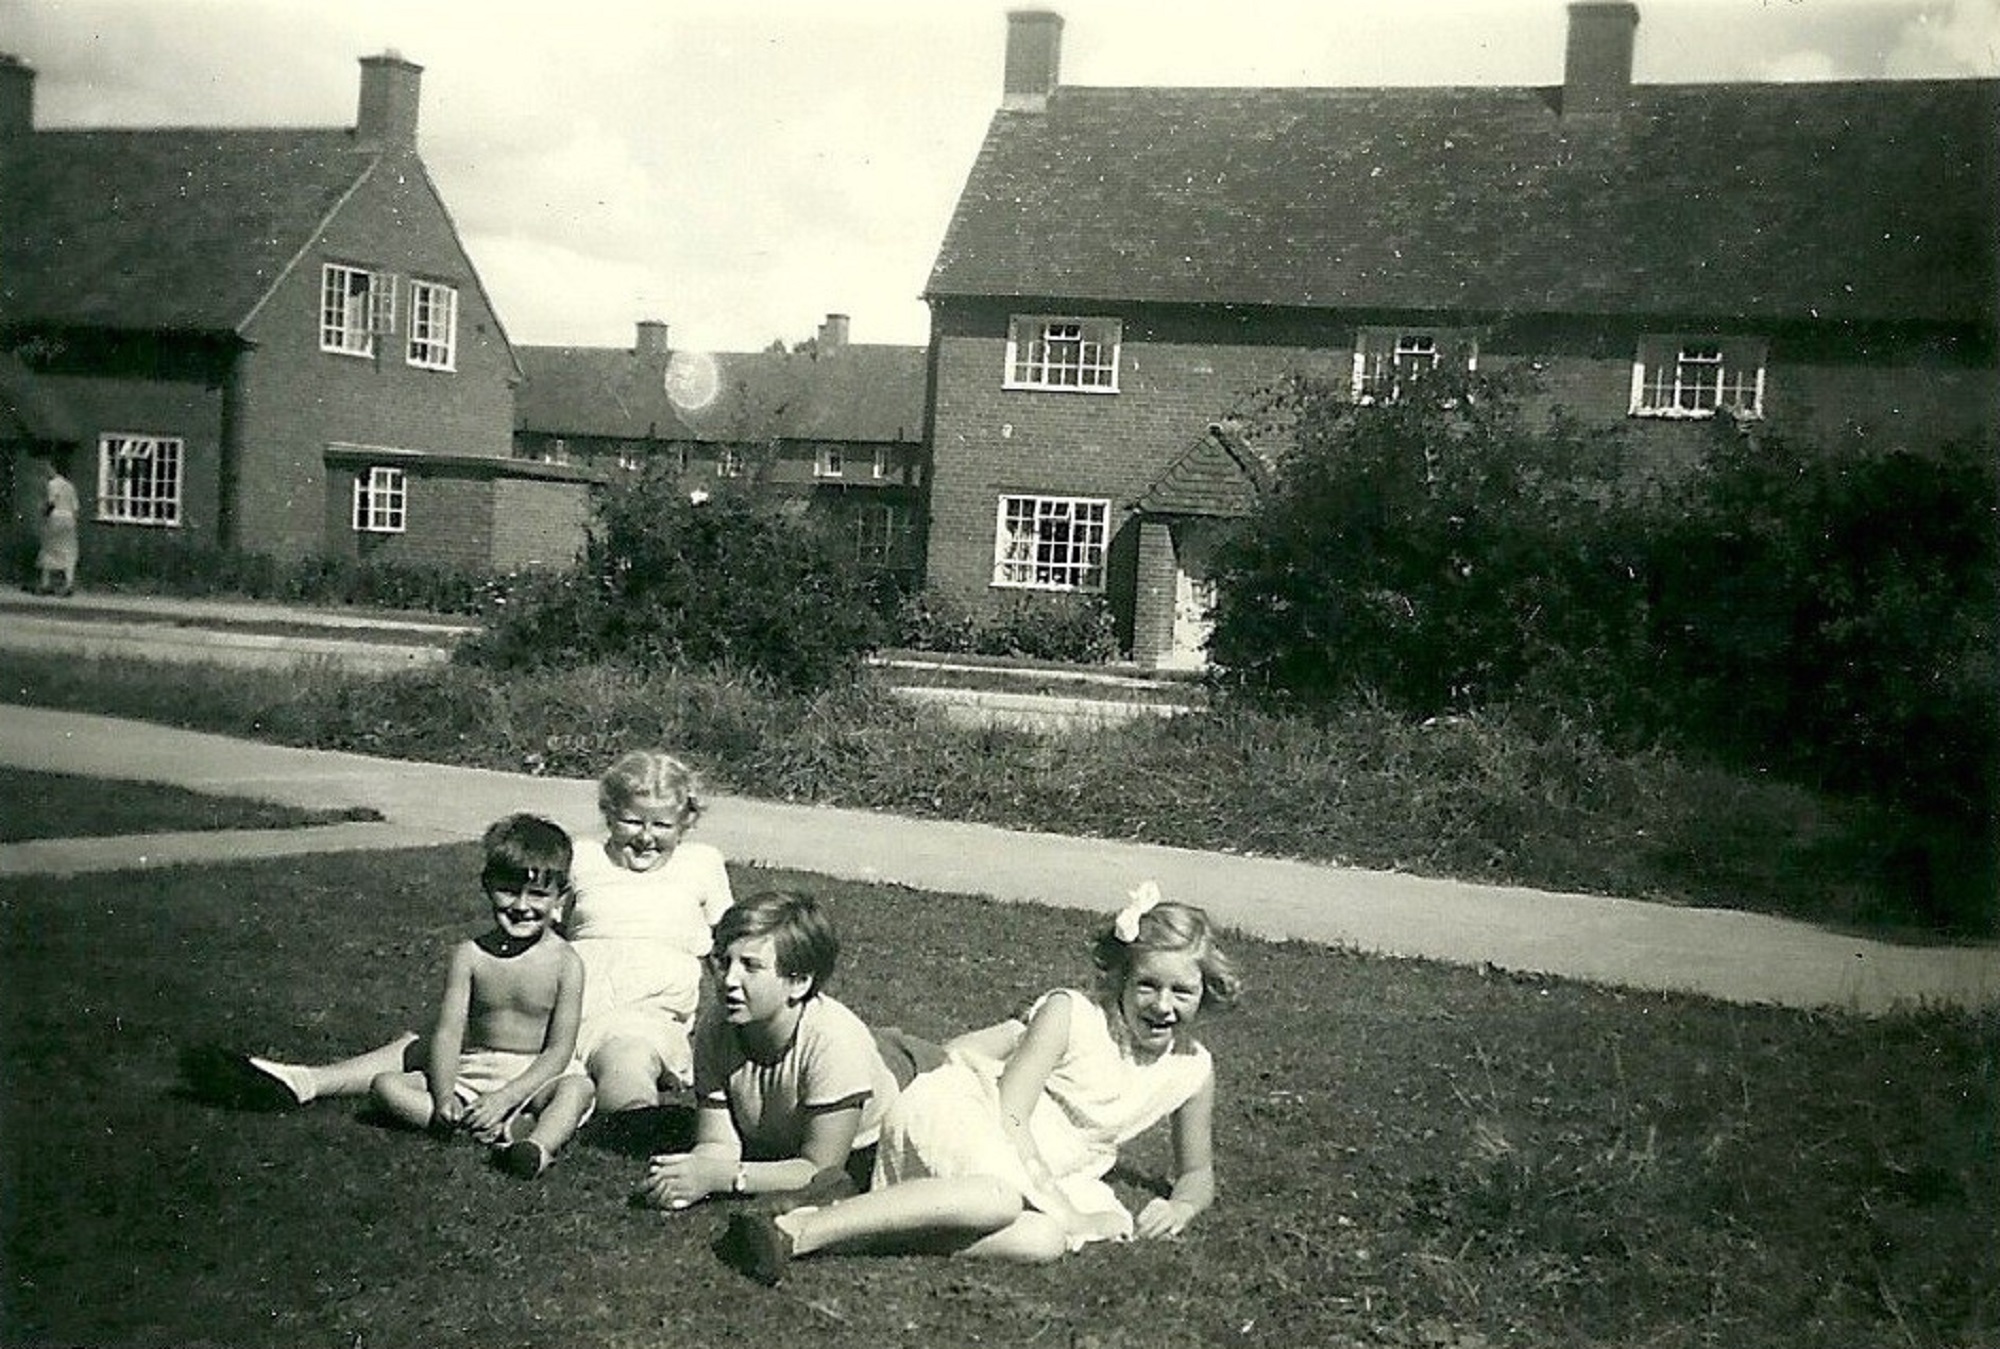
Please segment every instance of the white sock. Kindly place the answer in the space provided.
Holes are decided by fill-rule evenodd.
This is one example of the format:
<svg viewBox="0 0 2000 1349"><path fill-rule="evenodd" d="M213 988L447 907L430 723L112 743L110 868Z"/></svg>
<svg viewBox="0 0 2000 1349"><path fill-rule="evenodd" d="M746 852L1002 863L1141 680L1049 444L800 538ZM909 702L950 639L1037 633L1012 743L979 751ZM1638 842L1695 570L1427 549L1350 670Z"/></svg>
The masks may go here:
<svg viewBox="0 0 2000 1349"><path fill-rule="evenodd" d="M275 1078L294 1094L301 1104L312 1101L317 1096L317 1088L310 1069L251 1056L247 1059L251 1065Z"/></svg>

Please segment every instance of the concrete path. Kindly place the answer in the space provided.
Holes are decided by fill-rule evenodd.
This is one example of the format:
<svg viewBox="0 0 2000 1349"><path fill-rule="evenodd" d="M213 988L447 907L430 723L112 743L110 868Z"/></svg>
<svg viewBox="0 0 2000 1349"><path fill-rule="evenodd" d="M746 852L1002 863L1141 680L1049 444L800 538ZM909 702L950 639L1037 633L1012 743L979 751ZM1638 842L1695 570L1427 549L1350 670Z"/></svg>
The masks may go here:
<svg viewBox="0 0 2000 1349"><path fill-rule="evenodd" d="M1695 992L1727 1000L1876 1013L1909 1004L2000 1005L2000 946L1913 948L1845 936L1797 923L1734 911L1688 909L1612 898L1542 892L1147 845L1014 832L979 825L913 820L863 811L720 797L700 825L700 836L737 861L1000 899L1108 911L1140 880L1156 879L1167 894L1203 905L1223 923L1248 933L1645 989ZM89 839L0 845L0 877L205 862L339 849L423 846L474 838L493 819L512 810L538 810L588 839L600 829L590 780L548 778L289 748L90 715L0 705L0 763L87 776L151 781L308 807L373 806L387 822L300 830L158 835L109 847Z"/></svg>

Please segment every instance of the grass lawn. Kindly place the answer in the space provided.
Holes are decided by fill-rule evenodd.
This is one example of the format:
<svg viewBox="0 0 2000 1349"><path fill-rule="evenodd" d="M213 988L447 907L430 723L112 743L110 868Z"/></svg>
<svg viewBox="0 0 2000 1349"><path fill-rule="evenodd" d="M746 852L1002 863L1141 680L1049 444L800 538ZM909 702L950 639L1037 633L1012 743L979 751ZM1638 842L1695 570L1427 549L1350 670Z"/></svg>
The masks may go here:
<svg viewBox="0 0 2000 1349"><path fill-rule="evenodd" d="M381 1129L340 1101L281 1116L227 1115L175 1095L176 1050L202 1037L316 1057L364 1047L424 1017L449 942L480 925L471 846L12 883L0 896L0 1111L5 1279L0 1341L9 1345L646 1346L710 1343L845 1345L1476 1346L1973 1346L1998 1341L2000 1025L1994 1017L1924 1012L1870 1021L1526 980L1288 944L1233 941L1249 983L1242 1007L1205 1025L1223 1077L1216 1129L1223 1200L1180 1242L1093 1249L1046 1269L913 1258L804 1261L775 1292L746 1283L712 1258L725 1203L670 1217L623 1205L640 1165L624 1152L581 1142L536 1184L501 1177L472 1149ZM1087 915L738 868L739 894L774 883L813 888L832 906L848 944L835 991L870 1019L937 1037L996 1017L1026 993L1086 978ZM1164 1138L1148 1137L1127 1154L1142 1176L1165 1168Z"/></svg>
<svg viewBox="0 0 2000 1349"><path fill-rule="evenodd" d="M0 766L0 801L7 803L0 815L0 842L61 838L106 837L158 832L236 829L279 829L354 820L380 820L379 813L367 808L326 811L302 809L245 798L204 794L160 784L83 778Z"/></svg>

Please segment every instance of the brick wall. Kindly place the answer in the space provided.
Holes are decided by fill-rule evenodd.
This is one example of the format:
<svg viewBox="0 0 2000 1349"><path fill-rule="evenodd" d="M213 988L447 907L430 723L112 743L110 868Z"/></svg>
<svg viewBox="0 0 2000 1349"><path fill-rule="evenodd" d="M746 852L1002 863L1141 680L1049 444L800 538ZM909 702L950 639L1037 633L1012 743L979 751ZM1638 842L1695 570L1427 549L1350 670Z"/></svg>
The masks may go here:
<svg viewBox="0 0 2000 1349"><path fill-rule="evenodd" d="M511 450L514 373L510 351L440 204L415 157L387 157L266 299L244 333L254 346L239 362L237 400L241 463L237 484L239 542L244 549L294 556L339 545L325 522L346 516L323 466L326 446L337 443L506 459ZM320 291L323 265L337 262L398 275L396 333L379 338L374 359L319 350ZM414 368L405 361L411 277L455 286L458 296L456 370L448 372ZM443 540L410 546L458 553L463 545Z"/></svg>
<svg viewBox="0 0 2000 1349"><path fill-rule="evenodd" d="M500 478L493 482L491 565L501 571L534 568L566 568L575 562L584 541L590 510L590 488L584 483Z"/></svg>

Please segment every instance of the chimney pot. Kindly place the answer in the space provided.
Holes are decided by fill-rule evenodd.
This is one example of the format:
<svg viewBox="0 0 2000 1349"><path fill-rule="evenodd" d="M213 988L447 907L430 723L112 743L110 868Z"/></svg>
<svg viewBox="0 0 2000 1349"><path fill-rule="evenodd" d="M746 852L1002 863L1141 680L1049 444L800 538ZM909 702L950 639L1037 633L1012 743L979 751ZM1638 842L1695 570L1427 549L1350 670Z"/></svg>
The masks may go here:
<svg viewBox="0 0 2000 1349"><path fill-rule="evenodd" d="M1562 106L1563 115L1619 112L1628 103L1631 91L1635 33L1639 20L1638 6L1630 0L1579 0L1570 4Z"/></svg>
<svg viewBox="0 0 2000 1349"><path fill-rule="evenodd" d="M357 140L390 148L414 149L416 143L422 67L406 60L392 49L374 57L363 57L356 127Z"/></svg>
<svg viewBox="0 0 2000 1349"><path fill-rule="evenodd" d="M1042 111L1059 81L1060 43L1063 20L1059 14L1045 10L1020 10L1010 12L1005 61L1002 108L1011 110Z"/></svg>
<svg viewBox="0 0 2000 1349"><path fill-rule="evenodd" d="M36 72L26 62L11 54L0 53L0 141L10 141L18 137L24 137L33 130L33 88Z"/></svg>
<svg viewBox="0 0 2000 1349"><path fill-rule="evenodd" d="M849 315L830 312L823 323L819 326L816 345L818 351L823 354L845 348L848 344Z"/></svg>
<svg viewBox="0 0 2000 1349"><path fill-rule="evenodd" d="M666 322L657 320L639 320L636 326L635 353L642 355L663 355L669 353L669 326Z"/></svg>

